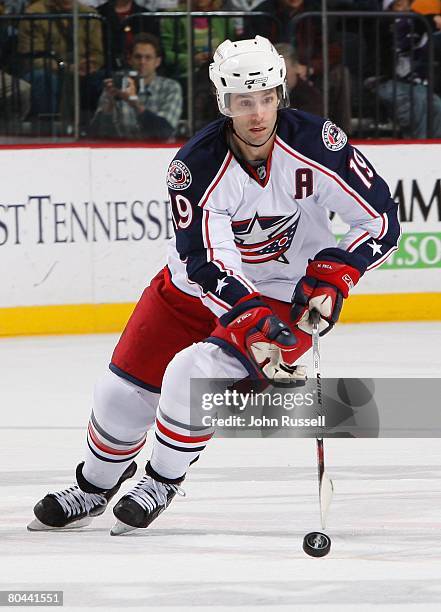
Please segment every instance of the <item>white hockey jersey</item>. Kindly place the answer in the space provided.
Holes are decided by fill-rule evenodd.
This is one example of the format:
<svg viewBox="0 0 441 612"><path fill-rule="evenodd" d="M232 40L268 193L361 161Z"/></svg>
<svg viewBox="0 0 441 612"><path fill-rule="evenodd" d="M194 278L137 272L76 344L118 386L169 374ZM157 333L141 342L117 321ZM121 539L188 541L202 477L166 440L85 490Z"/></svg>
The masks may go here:
<svg viewBox="0 0 441 612"><path fill-rule="evenodd" d="M185 293L197 296L219 317L229 310L238 300L255 291L270 297L289 302L297 282L304 274L309 259L325 248L337 246L347 252L347 261L362 273L381 264L397 246L400 234L396 203L392 199L387 185L361 153L347 142L347 136L331 122L297 110L286 109L280 112L273 149L266 162L256 169L235 156L228 147L226 133L229 120L224 118L210 124L182 147L170 165L167 177L175 231L175 237L169 245L168 265L173 283ZM337 245L330 226L329 211L335 211L351 228Z"/></svg>

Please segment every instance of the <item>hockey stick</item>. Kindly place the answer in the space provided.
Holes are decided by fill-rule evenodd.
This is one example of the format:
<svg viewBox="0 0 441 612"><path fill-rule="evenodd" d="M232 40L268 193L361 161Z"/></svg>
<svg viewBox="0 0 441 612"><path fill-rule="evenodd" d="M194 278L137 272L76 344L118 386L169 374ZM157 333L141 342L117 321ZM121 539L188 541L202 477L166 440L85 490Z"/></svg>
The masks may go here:
<svg viewBox="0 0 441 612"><path fill-rule="evenodd" d="M323 438L316 438L318 476L321 525L324 530L326 527L326 517L332 498L334 489L332 481L327 474L325 470ZM324 415L321 380L320 364L319 328L320 314L318 310L312 309L309 315L309 319L313 326L312 337L313 367L313 374L316 379L317 403L317 411L319 416Z"/></svg>

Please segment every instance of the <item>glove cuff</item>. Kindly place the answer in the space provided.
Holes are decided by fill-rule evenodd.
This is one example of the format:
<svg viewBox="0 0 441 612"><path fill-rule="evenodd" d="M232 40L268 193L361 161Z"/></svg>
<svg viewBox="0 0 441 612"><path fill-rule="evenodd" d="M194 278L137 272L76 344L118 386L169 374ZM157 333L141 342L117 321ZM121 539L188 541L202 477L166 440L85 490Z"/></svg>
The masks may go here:
<svg viewBox="0 0 441 612"><path fill-rule="evenodd" d="M352 267L358 270L361 277L367 269L368 263L365 258L358 254L349 252L337 247L331 247L319 251L315 256L313 260L328 261L332 261L342 263Z"/></svg>
<svg viewBox="0 0 441 612"><path fill-rule="evenodd" d="M247 299L242 299L233 307L229 311L223 315L218 319L220 324L224 327L226 327L239 316L244 313L254 308L269 308L262 300L258 294L255 293L250 295Z"/></svg>
<svg viewBox="0 0 441 612"><path fill-rule="evenodd" d="M347 298L350 290L356 285L360 277L360 271L351 266L333 261L323 260L313 260L309 262L306 271L306 275L335 287L342 293L344 298Z"/></svg>

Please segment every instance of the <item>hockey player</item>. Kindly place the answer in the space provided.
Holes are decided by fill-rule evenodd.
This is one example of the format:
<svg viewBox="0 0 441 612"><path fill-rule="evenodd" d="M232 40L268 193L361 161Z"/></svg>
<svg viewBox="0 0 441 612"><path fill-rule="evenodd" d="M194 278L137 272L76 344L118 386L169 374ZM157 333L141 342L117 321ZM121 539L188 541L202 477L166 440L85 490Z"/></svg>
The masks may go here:
<svg viewBox="0 0 441 612"><path fill-rule="evenodd" d="M214 431L190 420L190 380L197 377L245 379L249 374L272 381L302 378L305 374L295 363L311 345L309 312L313 307L321 313L320 329L323 336L338 320L344 299L366 271L379 266L396 247L400 233L396 207L386 184L362 154L348 143L345 133L331 122L287 107L284 61L267 39L258 36L254 39L220 44L209 69L223 118L211 123L183 146L169 166L167 179L176 237L170 243L168 262L143 293L115 349L108 372L96 385L93 411L89 422L85 460L76 468L77 485L45 496L35 507L30 529L52 529L81 526L103 512L123 481L135 474L134 459L145 443L147 429L154 427L153 449L142 479L113 507L117 522L111 533L116 534L148 525L163 511L178 492L190 465L197 460ZM350 228L337 245L329 224L329 210L337 212Z"/></svg>

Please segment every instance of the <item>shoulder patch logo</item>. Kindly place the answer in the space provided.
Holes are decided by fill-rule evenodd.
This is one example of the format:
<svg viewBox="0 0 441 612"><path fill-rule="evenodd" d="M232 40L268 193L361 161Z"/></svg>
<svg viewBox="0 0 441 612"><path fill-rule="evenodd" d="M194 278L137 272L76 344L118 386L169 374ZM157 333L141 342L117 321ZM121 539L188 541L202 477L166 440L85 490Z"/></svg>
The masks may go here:
<svg viewBox="0 0 441 612"><path fill-rule="evenodd" d="M177 190L183 190L187 188L191 185L192 181L192 177L190 171L183 161L177 160L173 160L170 165L168 170L167 177L167 184L170 189Z"/></svg>
<svg viewBox="0 0 441 612"><path fill-rule="evenodd" d="M343 130L330 121L326 121L323 126L322 131L322 137L324 144L326 148L332 151L337 151L342 149L346 145L347 141L347 136Z"/></svg>

